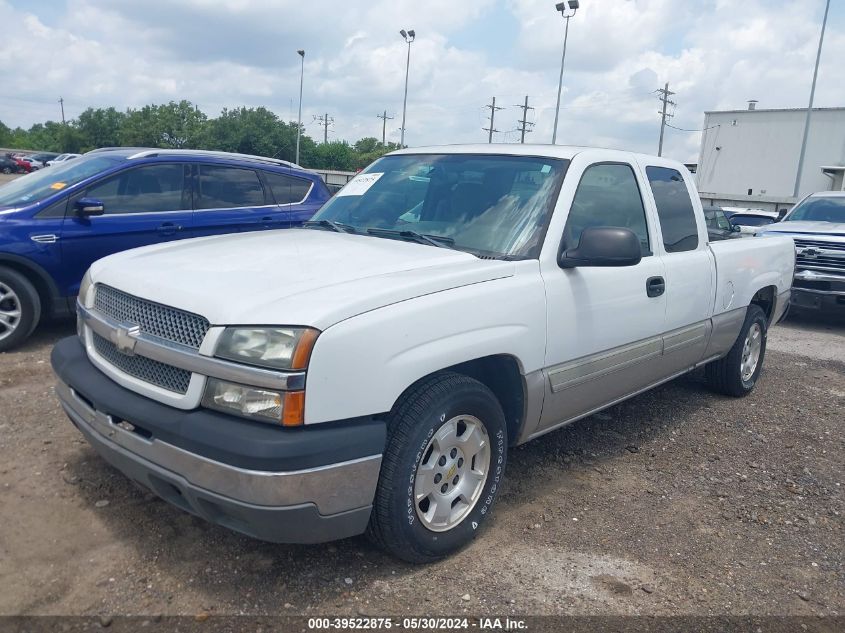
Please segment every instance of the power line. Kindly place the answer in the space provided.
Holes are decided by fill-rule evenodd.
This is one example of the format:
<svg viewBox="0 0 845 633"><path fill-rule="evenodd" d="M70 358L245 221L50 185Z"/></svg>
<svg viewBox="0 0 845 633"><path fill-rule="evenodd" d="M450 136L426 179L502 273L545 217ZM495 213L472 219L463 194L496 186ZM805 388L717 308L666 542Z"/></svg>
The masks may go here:
<svg viewBox="0 0 845 633"><path fill-rule="evenodd" d="M489 124L489 128L481 128L485 131L488 131L488 143L492 143L492 136L494 132L498 132L500 131L494 128L494 122L495 112L498 110L503 110L503 107L498 107L495 105L496 101L495 95L492 99L492 104L484 106L486 108L490 108Z"/></svg>
<svg viewBox="0 0 845 633"><path fill-rule="evenodd" d="M661 119L660 137L659 141L658 156L662 156L664 133L667 117L672 118L673 114L667 114L667 105L670 104L674 107L676 103L669 100L669 96L670 96L676 93L669 91L669 83L667 82L663 88L655 91L662 96L659 97L662 103Z"/></svg>
<svg viewBox="0 0 845 633"><path fill-rule="evenodd" d="M386 121L395 118L391 116L387 116L386 110L381 114L375 116L383 120L382 143L383 147L385 145L386 135Z"/></svg>
<svg viewBox="0 0 845 633"><path fill-rule="evenodd" d="M665 126L679 131L690 132L701 132L712 129L720 127L720 124L714 125L699 129L687 129L674 126L670 124L666 123Z"/></svg>
<svg viewBox="0 0 845 633"><path fill-rule="evenodd" d="M528 129L528 126L534 126L534 122L527 122L527 111L535 108L528 106L528 97L526 94L524 105L517 105L515 106L523 109L522 119L517 121L522 125L516 129L521 132L520 143L524 143L526 133L530 133L532 130Z"/></svg>
<svg viewBox="0 0 845 633"><path fill-rule="evenodd" d="M314 121L319 123L324 129L324 143L327 143L328 128L330 124L334 124L334 119L329 117L328 112L323 116L314 116Z"/></svg>

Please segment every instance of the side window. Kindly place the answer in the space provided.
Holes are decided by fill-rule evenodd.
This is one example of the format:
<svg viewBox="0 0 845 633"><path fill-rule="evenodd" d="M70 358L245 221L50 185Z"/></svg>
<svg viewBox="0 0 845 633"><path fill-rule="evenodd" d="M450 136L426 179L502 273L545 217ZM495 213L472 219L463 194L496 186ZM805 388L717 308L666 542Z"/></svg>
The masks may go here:
<svg viewBox="0 0 845 633"><path fill-rule="evenodd" d="M177 211L191 208L185 194L184 181L184 167L180 164L159 164L144 166L122 172L91 187L85 192L85 196L99 199L104 203L105 213L109 215Z"/></svg>
<svg viewBox="0 0 845 633"><path fill-rule="evenodd" d="M200 165L198 188L195 199L195 209L219 209L261 206L265 204L264 192L257 174L254 170L212 165Z"/></svg>
<svg viewBox="0 0 845 633"><path fill-rule="evenodd" d="M311 181L304 179L273 172L264 171L263 175L267 184L269 185L277 204L295 204L303 201L311 188Z"/></svg>
<svg viewBox="0 0 845 633"><path fill-rule="evenodd" d="M645 169L655 199L665 250L670 253L694 250L698 247L698 231L694 211L689 192L681 174L674 169L652 166Z"/></svg>
<svg viewBox="0 0 845 633"><path fill-rule="evenodd" d="M575 194L564 231L565 248L573 248L578 245L582 231L586 228L597 227L617 227L628 228L638 236L644 257L651 254L644 206L633 169L628 164L596 164L585 170Z"/></svg>

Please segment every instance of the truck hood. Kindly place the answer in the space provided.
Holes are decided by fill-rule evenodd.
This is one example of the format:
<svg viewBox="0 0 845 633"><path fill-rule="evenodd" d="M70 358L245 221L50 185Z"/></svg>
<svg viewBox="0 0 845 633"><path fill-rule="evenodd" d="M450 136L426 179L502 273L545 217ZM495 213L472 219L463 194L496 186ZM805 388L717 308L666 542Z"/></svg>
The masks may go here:
<svg viewBox="0 0 845 633"><path fill-rule="evenodd" d="M771 233L791 234L824 235L845 237L845 223L841 223L814 221L787 221L769 225L766 230L757 233L773 234Z"/></svg>
<svg viewBox="0 0 845 633"><path fill-rule="evenodd" d="M515 263L498 260L483 260L465 252L391 239L307 229L290 229L192 239L130 250L101 259L91 267L92 280L149 300L203 315L214 325L298 325L315 327L322 330L344 319L394 303L453 288L510 276L514 273Z"/></svg>

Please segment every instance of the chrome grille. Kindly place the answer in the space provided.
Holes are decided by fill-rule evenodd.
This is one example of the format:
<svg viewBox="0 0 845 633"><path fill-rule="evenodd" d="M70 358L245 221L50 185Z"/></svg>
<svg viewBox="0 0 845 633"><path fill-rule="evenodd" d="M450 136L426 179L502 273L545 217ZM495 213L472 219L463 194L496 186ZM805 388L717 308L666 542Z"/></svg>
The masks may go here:
<svg viewBox="0 0 845 633"><path fill-rule="evenodd" d="M210 326L208 320L201 316L133 296L106 285L99 284L97 288L93 307L103 314L122 322L128 322L139 325L141 332L197 349L198 350Z"/></svg>
<svg viewBox="0 0 845 633"><path fill-rule="evenodd" d="M845 243L830 242L819 240L794 239L796 247L796 268L836 272L845 271Z"/></svg>
<svg viewBox="0 0 845 633"><path fill-rule="evenodd" d="M187 392L191 377L191 372L147 358L140 356L131 356L121 353L112 342L96 333L92 332L94 348L101 357L109 363L129 375L162 388L176 393L183 394Z"/></svg>

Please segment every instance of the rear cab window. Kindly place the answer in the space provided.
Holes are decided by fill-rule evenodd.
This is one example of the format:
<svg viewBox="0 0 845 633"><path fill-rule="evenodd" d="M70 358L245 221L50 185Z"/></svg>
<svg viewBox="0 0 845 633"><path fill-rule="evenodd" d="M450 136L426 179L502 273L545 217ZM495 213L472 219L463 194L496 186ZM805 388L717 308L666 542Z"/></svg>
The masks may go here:
<svg viewBox="0 0 845 633"><path fill-rule="evenodd" d="M697 250L699 243L698 227L690 194L683 177L677 170L664 167L646 166L646 174L656 205L665 252L673 253Z"/></svg>

